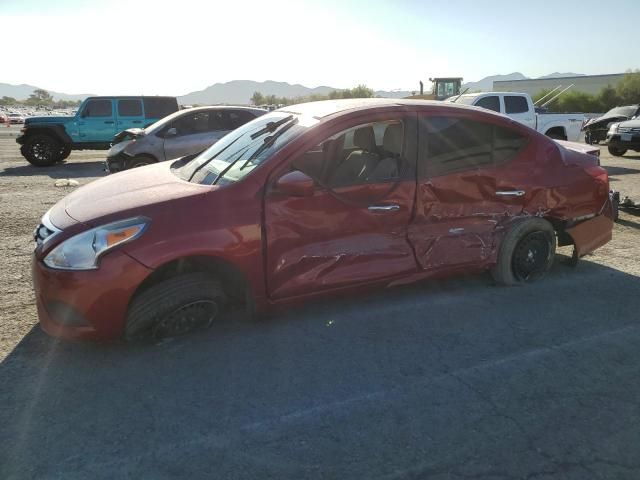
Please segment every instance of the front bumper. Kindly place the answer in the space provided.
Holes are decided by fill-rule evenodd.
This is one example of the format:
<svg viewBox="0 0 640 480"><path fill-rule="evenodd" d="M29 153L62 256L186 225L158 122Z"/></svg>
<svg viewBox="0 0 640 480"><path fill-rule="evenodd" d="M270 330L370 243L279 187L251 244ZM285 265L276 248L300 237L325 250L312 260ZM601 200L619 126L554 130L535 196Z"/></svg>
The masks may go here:
<svg viewBox="0 0 640 480"><path fill-rule="evenodd" d="M125 170L129 168L128 162L132 158L122 152L118 154L107 158L105 162L105 171L109 173L116 173Z"/></svg>
<svg viewBox="0 0 640 480"><path fill-rule="evenodd" d="M612 147L629 150L640 150L640 134L631 134L631 140L622 140L621 133L615 133L617 134L607 135L607 144Z"/></svg>
<svg viewBox="0 0 640 480"><path fill-rule="evenodd" d="M34 256L32 263L32 275L40 326L50 335L67 339L98 340L109 341L121 338L124 330L128 305L137 288L152 270L144 266L121 251L114 251L104 256L98 269L86 271L69 271L50 269Z"/></svg>

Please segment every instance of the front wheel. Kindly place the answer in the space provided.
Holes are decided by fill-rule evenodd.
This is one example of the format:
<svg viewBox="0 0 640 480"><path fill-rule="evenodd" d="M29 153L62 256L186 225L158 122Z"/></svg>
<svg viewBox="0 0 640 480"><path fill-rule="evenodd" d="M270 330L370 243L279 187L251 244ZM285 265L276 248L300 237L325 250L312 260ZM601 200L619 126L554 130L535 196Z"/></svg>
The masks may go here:
<svg viewBox="0 0 640 480"><path fill-rule="evenodd" d="M71 152L71 146L67 144L64 144L60 150L60 157L58 161L62 161L69 157L69 156Z"/></svg>
<svg viewBox="0 0 640 480"><path fill-rule="evenodd" d="M134 168L137 168L157 163L157 161L154 157L147 155L138 155L124 162L122 170L126 170Z"/></svg>
<svg viewBox="0 0 640 480"><path fill-rule="evenodd" d="M494 280L498 283L504 285L516 285L534 281L543 277L550 269L554 261L556 246L556 238L554 229L548 221L540 218L532 218L520 221L511 227L504 236L499 251L497 264L491 270Z"/></svg>
<svg viewBox="0 0 640 480"><path fill-rule="evenodd" d="M201 273L191 273L182 275L165 280L147 289L134 299L129 309L124 335L126 340L133 341L148 338L153 338L157 339L182 335L207 328L220 317L226 301L226 297L219 283L208 275Z"/></svg>
<svg viewBox="0 0 640 480"><path fill-rule="evenodd" d="M21 148L21 152L25 159L34 166L42 167L52 165L61 160L62 146L60 142L55 138L45 134L38 134L30 137Z"/></svg>
<svg viewBox="0 0 640 480"><path fill-rule="evenodd" d="M626 149L609 146L608 149L609 153L614 156L623 156L627 151Z"/></svg>

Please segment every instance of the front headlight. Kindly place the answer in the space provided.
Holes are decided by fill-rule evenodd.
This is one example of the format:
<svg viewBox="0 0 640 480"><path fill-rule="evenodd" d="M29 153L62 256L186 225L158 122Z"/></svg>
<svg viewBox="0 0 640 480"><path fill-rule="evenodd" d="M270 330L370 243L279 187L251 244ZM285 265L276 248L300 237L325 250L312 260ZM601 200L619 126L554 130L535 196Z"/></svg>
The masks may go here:
<svg viewBox="0 0 640 480"><path fill-rule="evenodd" d="M109 150L107 154L107 157L113 157L119 154L125 150L133 141L131 140L126 140L112 146Z"/></svg>
<svg viewBox="0 0 640 480"><path fill-rule="evenodd" d="M44 262L50 268L66 270L89 270L98 268L99 257L115 247L134 240L142 235L149 223L149 219L142 217L133 218L104 225L76 235L64 241L56 247L45 257Z"/></svg>
<svg viewBox="0 0 640 480"><path fill-rule="evenodd" d="M619 123L613 123L609 125L609 129L608 134L613 134L617 132L619 125Z"/></svg>

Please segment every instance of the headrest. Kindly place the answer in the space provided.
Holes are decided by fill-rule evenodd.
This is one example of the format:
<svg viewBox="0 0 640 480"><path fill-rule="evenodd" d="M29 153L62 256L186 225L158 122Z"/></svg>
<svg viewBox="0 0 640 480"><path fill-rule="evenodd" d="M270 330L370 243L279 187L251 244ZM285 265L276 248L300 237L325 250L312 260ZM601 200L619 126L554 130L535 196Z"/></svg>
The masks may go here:
<svg viewBox="0 0 640 480"><path fill-rule="evenodd" d="M366 151L372 152L376 150L375 136L373 128L371 126L367 126L355 130L354 135L353 143L359 148Z"/></svg>
<svg viewBox="0 0 640 480"><path fill-rule="evenodd" d="M402 125L398 123L387 125L383 138L383 146L384 150L393 154L399 155L402 151Z"/></svg>

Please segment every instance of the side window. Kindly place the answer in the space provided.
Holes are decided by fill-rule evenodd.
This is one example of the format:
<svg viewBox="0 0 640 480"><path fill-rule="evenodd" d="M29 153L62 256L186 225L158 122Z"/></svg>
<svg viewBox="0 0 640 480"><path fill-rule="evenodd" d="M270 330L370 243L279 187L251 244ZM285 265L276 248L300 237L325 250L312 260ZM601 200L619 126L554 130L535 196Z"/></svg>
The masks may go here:
<svg viewBox="0 0 640 480"><path fill-rule="evenodd" d="M235 129L254 119L256 117L248 111L238 110L236 111L229 111L229 129Z"/></svg>
<svg viewBox="0 0 640 480"><path fill-rule="evenodd" d="M320 184L335 188L361 184L394 182L399 179L407 168L403 159L404 149L404 127L402 122L394 120L360 125L335 134L308 151L293 163L293 167L305 173L316 180Z"/></svg>
<svg viewBox="0 0 640 480"><path fill-rule="evenodd" d="M180 136L204 133L209 131L209 112L203 111L205 112L196 112L185 115L174 121L171 126L177 129L177 135Z"/></svg>
<svg viewBox="0 0 640 480"><path fill-rule="evenodd" d="M227 123L228 125L228 120L226 112L222 110L212 110L208 112L208 131L223 131L228 130Z"/></svg>
<svg viewBox="0 0 640 480"><path fill-rule="evenodd" d="M118 100L118 115L121 117L138 117L143 115L142 110L142 105L140 100L128 99L123 100Z"/></svg>
<svg viewBox="0 0 640 480"><path fill-rule="evenodd" d="M527 138L515 131L483 122L451 117L433 117L423 120L426 127L427 137L420 164L422 176L433 177L468 170L497 166L508 162L513 159L520 150L527 142Z"/></svg>
<svg viewBox="0 0 640 480"><path fill-rule="evenodd" d="M505 128L494 126L493 153L493 161L496 166L504 164L508 162L515 157L520 150L526 145L528 138L512 130Z"/></svg>
<svg viewBox="0 0 640 480"><path fill-rule="evenodd" d="M178 111L177 101L173 98L165 98L143 97L145 117L148 118L160 119L174 112Z"/></svg>
<svg viewBox="0 0 640 480"><path fill-rule="evenodd" d="M525 97L521 96L504 96L505 108L506 114L511 114L524 113L528 112L529 108L528 103Z"/></svg>
<svg viewBox="0 0 640 480"><path fill-rule="evenodd" d="M83 111L83 117L112 117L112 100L91 100L87 102L87 103Z"/></svg>
<svg viewBox="0 0 640 480"><path fill-rule="evenodd" d="M497 112L500 112L500 104L498 96L489 96L481 98L481 99L474 105L480 107Z"/></svg>

